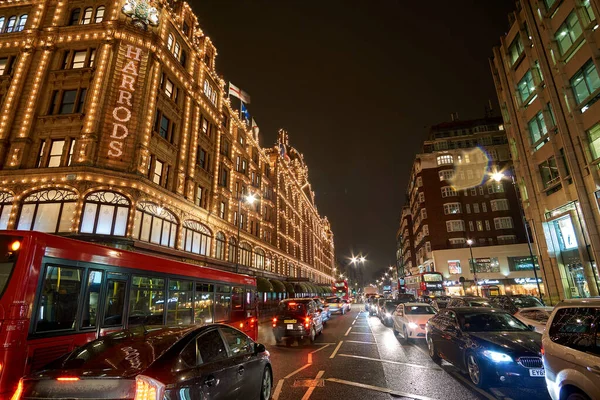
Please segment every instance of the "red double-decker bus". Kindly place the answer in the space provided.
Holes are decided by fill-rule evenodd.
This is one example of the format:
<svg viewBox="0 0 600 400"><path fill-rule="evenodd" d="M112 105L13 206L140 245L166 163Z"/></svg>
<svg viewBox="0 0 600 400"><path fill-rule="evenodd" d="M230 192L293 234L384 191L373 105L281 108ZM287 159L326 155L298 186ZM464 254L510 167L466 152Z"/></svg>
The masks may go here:
<svg viewBox="0 0 600 400"><path fill-rule="evenodd" d="M445 294L443 284L443 275L438 272L425 272L419 274L407 276L404 278L405 284L405 293L409 293L418 297L423 296L441 296Z"/></svg>
<svg viewBox="0 0 600 400"><path fill-rule="evenodd" d="M0 399L10 398L20 377L65 354L75 348L101 336L135 325L206 324L216 322L226 323L240 329L256 340L258 331L255 309L256 279L251 277L147 255L130 252L37 232L5 231L0 234Z"/></svg>
<svg viewBox="0 0 600 400"><path fill-rule="evenodd" d="M349 300L349 291L348 284L346 280L339 280L334 282L333 287L333 295L341 298L347 300Z"/></svg>

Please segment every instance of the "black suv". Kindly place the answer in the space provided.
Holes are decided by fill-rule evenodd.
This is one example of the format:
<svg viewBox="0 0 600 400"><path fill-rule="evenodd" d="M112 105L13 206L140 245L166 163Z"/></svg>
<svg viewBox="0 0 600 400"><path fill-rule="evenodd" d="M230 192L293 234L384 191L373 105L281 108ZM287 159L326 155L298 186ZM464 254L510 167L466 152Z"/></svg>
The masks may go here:
<svg viewBox="0 0 600 400"><path fill-rule="evenodd" d="M307 338L310 342L314 342L316 336L322 332L323 328L321 313L316 302L311 299L303 298L292 298L283 300L279 304L277 310L272 322L273 331L277 344L281 344L285 340L288 346L292 344L295 339L302 340Z"/></svg>
<svg viewBox="0 0 600 400"><path fill-rule="evenodd" d="M446 307L448 308L471 307L493 307L488 300L482 297L474 296L463 296L461 297L454 297L449 300Z"/></svg>
<svg viewBox="0 0 600 400"><path fill-rule="evenodd" d="M514 314L523 308L540 307L544 307L544 304L536 297L529 295L498 295L500 296L495 296L490 299L490 302L494 308L499 308L507 311Z"/></svg>

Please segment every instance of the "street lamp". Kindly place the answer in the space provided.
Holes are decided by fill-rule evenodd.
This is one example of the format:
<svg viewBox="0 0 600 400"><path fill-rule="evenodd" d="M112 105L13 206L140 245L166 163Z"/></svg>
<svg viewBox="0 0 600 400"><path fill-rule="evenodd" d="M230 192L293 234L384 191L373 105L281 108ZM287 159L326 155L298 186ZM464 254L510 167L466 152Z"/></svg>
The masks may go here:
<svg viewBox="0 0 600 400"><path fill-rule="evenodd" d="M519 210L521 217L526 237L535 279L538 290L539 297L543 304L543 298L535 264L535 263L527 222L523 206L519 198L517 198L517 202L519 206ZM495 182L500 183L505 176L502 172L498 171L492 174L492 178ZM516 195L518 189L513 174L510 175L512 185Z"/></svg>
<svg viewBox="0 0 600 400"><path fill-rule="evenodd" d="M236 268L235 270L238 274L239 267L240 245L240 234L242 221L241 214L241 208L242 200L244 200L248 205L252 205L257 199L254 195L255 194L251 194L247 196L240 196L238 200L238 204L237 223L237 240L236 263Z"/></svg>
<svg viewBox="0 0 600 400"><path fill-rule="evenodd" d="M469 246L470 252L470 259L473 270L473 276L476 289L476 294L479 295L476 269L477 269L474 259L472 250L472 246L474 242L472 239L469 239L466 241Z"/></svg>

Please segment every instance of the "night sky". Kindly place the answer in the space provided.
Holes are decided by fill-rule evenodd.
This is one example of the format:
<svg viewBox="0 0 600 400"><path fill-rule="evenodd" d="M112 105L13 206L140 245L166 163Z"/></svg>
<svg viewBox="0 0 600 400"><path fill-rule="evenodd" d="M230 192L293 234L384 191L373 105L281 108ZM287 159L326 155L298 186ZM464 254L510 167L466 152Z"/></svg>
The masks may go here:
<svg viewBox="0 0 600 400"><path fill-rule="evenodd" d="M261 146L270 147L274 142L279 128L288 130L291 145L304 154L319 212L330 219L335 237L336 254L339 260L360 252L368 257L367 270L377 270L395 262L395 237L411 164L427 132L427 126L449 120L451 112L458 112L461 119L482 117L488 99L498 108L488 61L493 47L509 28L507 16L514 6L514 0L453 0L449 1L379 0L322 0L318 1L272 0L192 0L191 4L199 18L201 28L213 41L218 49L217 70L224 78L249 93L253 99L249 109L260 128Z"/></svg>

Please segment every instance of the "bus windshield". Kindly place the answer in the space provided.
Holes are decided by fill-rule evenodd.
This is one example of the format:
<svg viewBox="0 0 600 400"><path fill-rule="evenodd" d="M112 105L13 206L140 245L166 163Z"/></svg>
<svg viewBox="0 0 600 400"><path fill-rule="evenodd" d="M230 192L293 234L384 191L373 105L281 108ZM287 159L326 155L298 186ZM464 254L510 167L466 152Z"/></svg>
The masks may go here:
<svg viewBox="0 0 600 400"><path fill-rule="evenodd" d="M1 297L6 287L18 258L22 237L12 236L0 236L0 297Z"/></svg>
<svg viewBox="0 0 600 400"><path fill-rule="evenodd" d="M423 280L426 282L439 282L443 281L443 278L441 274L423 274Z"/></svg>

